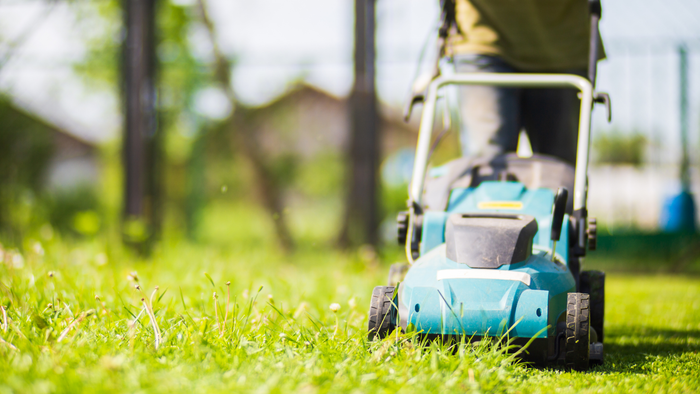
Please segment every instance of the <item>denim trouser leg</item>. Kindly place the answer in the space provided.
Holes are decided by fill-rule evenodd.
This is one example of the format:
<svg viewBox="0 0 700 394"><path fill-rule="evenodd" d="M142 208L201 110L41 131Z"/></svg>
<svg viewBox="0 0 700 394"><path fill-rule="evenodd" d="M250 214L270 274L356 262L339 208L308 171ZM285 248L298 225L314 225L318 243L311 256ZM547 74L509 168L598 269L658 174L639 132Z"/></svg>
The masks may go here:
<svg viewBox="0 0 700 394"><path fill-rule="evenodd" d="M545 154L561 158L571 164L575 164L576 156L579 117L580 111L580 100L577 95L577 91L572 89L524 89L521 97L522 125L528 133L533 152ZM580 76L583 72L571 72Z"/></svg>
<svg viewBox="0 0 700 394"><path fill-rule="evenodd" d="M520 129L525 128L534 152L556 156L574 165L576 158L576 153L580 104L576 91L572 89L536 89L502 88L486 86L461 86L460 91L460 137L463 156L491 156L503 153L516 151ZM455 55L455 68L458 73L479 72L519 72L497 57L484 55ZM567 73L585 76L585 71L574 70Z"/></svg>
<svg viewBox="0 0 700 394"><path fill-rule="evenodd" d="M520 107L519 103L520 89L514 88L502 88L487 86L461 86L459 90L461 127L460 128L460 138L463 156L491 156L506 152L515 151L517 147L520 119ZM460 73L479 72L515 72L515 70L497 57L482 55L461 55L454 58L456 72Z"/></svg>

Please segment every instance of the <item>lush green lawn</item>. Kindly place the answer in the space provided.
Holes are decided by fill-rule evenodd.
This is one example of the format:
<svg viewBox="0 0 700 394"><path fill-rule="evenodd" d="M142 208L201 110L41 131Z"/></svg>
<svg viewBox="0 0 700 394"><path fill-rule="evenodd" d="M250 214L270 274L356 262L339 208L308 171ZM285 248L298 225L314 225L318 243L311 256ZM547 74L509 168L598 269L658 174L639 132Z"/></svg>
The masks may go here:
<svg viewBox="0 0 700 394"><path fill-rule="evenodd" d="M227 390L257 392L437 392L446 390L500 392L630 392L697 392L700 388L700 279L660 276L610 275L607 283L606 364L587 373L569 373L556 368L540 370L516 364L494 347L461 345L456 352L436 344L421 348L406 338L396 338L369 346L365 339L366 314L372 287L384 283L390 258L379 262L368 252L344 255L321 248L303 250L287 258L252 240L240 246L216 247L193 246L173 241L164 243L149 261L139 261L107 241L73 244L54 240L36 244L29 242L21 259L7 252L0 268L0 304L7 309L8 325L0 331L0 392L105 391L206 392ZM160 288L151 301L161 336L156 350L154 328L145 307L156 285ZM230 281L231 300L226 327L219 329L212 293L218 293L218 322L224 319L227 296L226 281ZM333 302L341 306L336 315L328 308Z"/></svg>

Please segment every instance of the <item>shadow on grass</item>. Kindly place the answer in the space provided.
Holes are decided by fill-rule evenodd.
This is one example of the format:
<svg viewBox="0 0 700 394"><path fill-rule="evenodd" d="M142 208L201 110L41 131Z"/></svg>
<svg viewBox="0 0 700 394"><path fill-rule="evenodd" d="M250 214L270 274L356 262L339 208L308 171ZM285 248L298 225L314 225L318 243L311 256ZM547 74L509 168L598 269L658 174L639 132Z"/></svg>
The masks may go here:
<svg viewBox="0 0 700 394"><path fill-rule="evenodd" d="M665 365L673 364L674 368L683 363L695 364L700 357L700 330L681 330L644 328L628 333L612 331L606 336L605 351L605 364L591 369L592 372L605 373L638 373L645 374L654 373Z"/></svg>
<svg viewBox="0 0 700 394"><path fill-rule="evenodd" d="M606 331L605 356L605 364L600 366L592 366L589 372L604 374L632 373L637 374L652 374L667 365L675 369L680 364L686 364L691 367L680 374L695 373L696 364L700 361L700 330L679 330L646 328L627 333L620 331ZM550 363L546 365L531 365L534 369L545 370L566 370L562 364Z"/></svg>

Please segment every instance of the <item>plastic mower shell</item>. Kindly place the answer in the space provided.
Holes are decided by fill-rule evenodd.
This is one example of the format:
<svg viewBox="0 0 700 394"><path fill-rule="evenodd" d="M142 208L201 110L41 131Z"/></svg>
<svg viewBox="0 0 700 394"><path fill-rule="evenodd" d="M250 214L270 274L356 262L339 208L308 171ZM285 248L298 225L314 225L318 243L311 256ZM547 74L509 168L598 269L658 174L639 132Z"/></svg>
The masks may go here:
<svg viewBox="0 0 700 394"><path fill-rule="evenodd" d="M528 346L522 357L535 363L560 362L570 369L583 370L603 361L604 274L594 271L580 272L580 263L588 248L595 245L595 225L589 225L586 207L587 173L590 120L594 94L590 82L584 78L572 75L474 73L435 78L431 83L426 96L409 194L408 211L399 218L399 241L404 244L410 268L391 267L389 286L375 288L370 307L369 338L382 337L396 328L430 337L474 339L507 336L513 343ZM493 84L501 86L578 88L581 93L581 103L577 160L575 166L554 157L538 154L525 158L510 153L484 158L459 158L437 168L427 169L438 89L451 84Z"/></svg>

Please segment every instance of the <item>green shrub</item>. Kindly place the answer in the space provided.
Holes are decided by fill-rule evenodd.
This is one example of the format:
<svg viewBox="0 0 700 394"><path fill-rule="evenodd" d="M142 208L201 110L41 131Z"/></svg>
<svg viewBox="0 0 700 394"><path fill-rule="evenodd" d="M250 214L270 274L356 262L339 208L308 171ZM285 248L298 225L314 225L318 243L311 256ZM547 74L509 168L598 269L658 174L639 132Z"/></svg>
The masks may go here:
<svg viewBox="0 0 700 394"><path fill-rule="evenodd" d="M646 137L639 133L635 132L628 134L624 134L618 131L602 135L595 139L594 144L596 162L608 164L627 164L637 166L643 164L645 157L645 150L647 146L647 141Z"/></svg>

